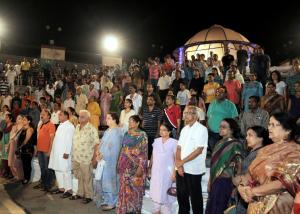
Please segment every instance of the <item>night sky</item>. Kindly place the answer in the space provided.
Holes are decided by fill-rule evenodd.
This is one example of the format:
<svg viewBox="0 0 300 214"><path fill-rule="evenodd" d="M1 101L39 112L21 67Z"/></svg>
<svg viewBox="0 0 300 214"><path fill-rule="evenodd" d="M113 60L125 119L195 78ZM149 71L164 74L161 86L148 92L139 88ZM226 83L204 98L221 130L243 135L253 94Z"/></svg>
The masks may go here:
<svg viewBox="0 0 300 214"><path fill-rule="evenodd" d="M214 24L218 24L236 31L242 34L252 42L262 45L275 63L290 57L300 56L300 3L290 3L262 6L262 1L242 1L235 3L231 1L221 4L216 1L197 1L198 3L191 1L182 1L182 3L171 1L79 1L82 3L76 3L60 1L12 1L0 0L0 18L7 24L7 32L3 38L4 44L2 51L20 55L39 56L41 44L48 44L49 39L55 39L55 45L66 47L67 51L67 60L90 61L99 50L101 35L108 33L116 34L121 40L124 48L121 55L129 57L135 56L141 58L157 55L161 56L184 44L187 40L199 31L208 28ZM46 30L46 25L51 26L50 30ZM62 28L61 32L56 31L58 27Z"/></svg>

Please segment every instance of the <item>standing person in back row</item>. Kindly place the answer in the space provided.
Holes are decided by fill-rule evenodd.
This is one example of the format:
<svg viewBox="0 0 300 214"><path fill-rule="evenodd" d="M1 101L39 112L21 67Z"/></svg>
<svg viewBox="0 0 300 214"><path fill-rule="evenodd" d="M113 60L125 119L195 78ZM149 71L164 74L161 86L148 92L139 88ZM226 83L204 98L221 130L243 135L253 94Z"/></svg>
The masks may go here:
<svg viewBox="0 0 300 214"><path fill-rule="evenodd" d="M176 177L177 195L178 202L179 206L179 214L185 214L190 213L190 200L191 202L193 214L203 214L203 201L201 183L202 177L206 170L205 162L208 143L208 133L207 128L198 122L197 107L193 106L187 106L184 111L185 127L182 129L178 143L176 154L176 160L175 164L177 169Z"/></svg>

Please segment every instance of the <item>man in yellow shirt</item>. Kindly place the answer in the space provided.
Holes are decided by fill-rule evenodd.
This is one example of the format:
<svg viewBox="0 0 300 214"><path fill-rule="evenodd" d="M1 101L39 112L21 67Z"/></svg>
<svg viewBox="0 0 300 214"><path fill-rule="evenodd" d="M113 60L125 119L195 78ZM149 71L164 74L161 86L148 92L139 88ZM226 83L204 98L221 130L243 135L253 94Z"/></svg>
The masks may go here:
<svg viewBox="0 0 300 214"><path fill-rule="evenodd" d="M209 105L216 97L215 98L216 91L219 86L219 84L215 82L214 81L214 76L211 72L207 77L207 84L204 85L204 87L203 92L205 101L206 109L208 109Z"/></svg>
<svg viewBox="0 0 300 214"><path fill-rule="evenodd" d="M28 61L25 57L21 63L21 68L22 80L22 84L27 86L28 84L29 71L31 66L29 61Z"/></svg>

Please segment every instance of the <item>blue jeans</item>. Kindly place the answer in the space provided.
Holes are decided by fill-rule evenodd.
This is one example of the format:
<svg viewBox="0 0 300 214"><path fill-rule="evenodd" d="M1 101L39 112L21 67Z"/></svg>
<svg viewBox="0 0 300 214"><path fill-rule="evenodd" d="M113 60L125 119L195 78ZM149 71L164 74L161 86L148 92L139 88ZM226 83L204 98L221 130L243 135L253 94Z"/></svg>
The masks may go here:
<svg viewBox="0 0 300 214"><path fill-rule="evenodd" d="M45 152L38 151L37 156L38 154L38 159L40 167L41 173L41 178L42 186L46 189L50 189L52 185L53 173L53 171L48 168L49 161L49 157L47 156Z"/></svg>

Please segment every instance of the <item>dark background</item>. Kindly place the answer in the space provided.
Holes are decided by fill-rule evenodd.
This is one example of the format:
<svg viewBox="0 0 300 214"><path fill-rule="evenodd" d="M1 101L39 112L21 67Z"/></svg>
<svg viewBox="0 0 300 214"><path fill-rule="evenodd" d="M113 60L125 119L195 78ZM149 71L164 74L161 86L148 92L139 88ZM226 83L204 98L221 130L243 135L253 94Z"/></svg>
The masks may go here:
<svg viewBox="0 0 300 214"><path fill-rule="evenodd" d="M121 55L128 57L146 58L148 56L162 56L171 52L176 48L182 45L191 37L199 31L208 28L215 23L239 32L251 41L265 47L265 52L271 56L273 64L292 57L300 56L300 3L283 2L243 1L235 2L226 0L221 3L217 1L180 1L132 1L78 1L32 1L28 0L20 1L12 1L0 0L0 18L6 23L7 31L3 37L2 52L19 55L40 56L40 44L49 44L50 39L55 40L55 45L66 47L67 52L66 59L75 61L90 62L97 60L95 54L101 53L99 39L107 33L116 34L121 40L123 49ZM46 25L50 25L50 30L46 30ZM61 32L57 31L58 26L62 28Z"/></svg>

